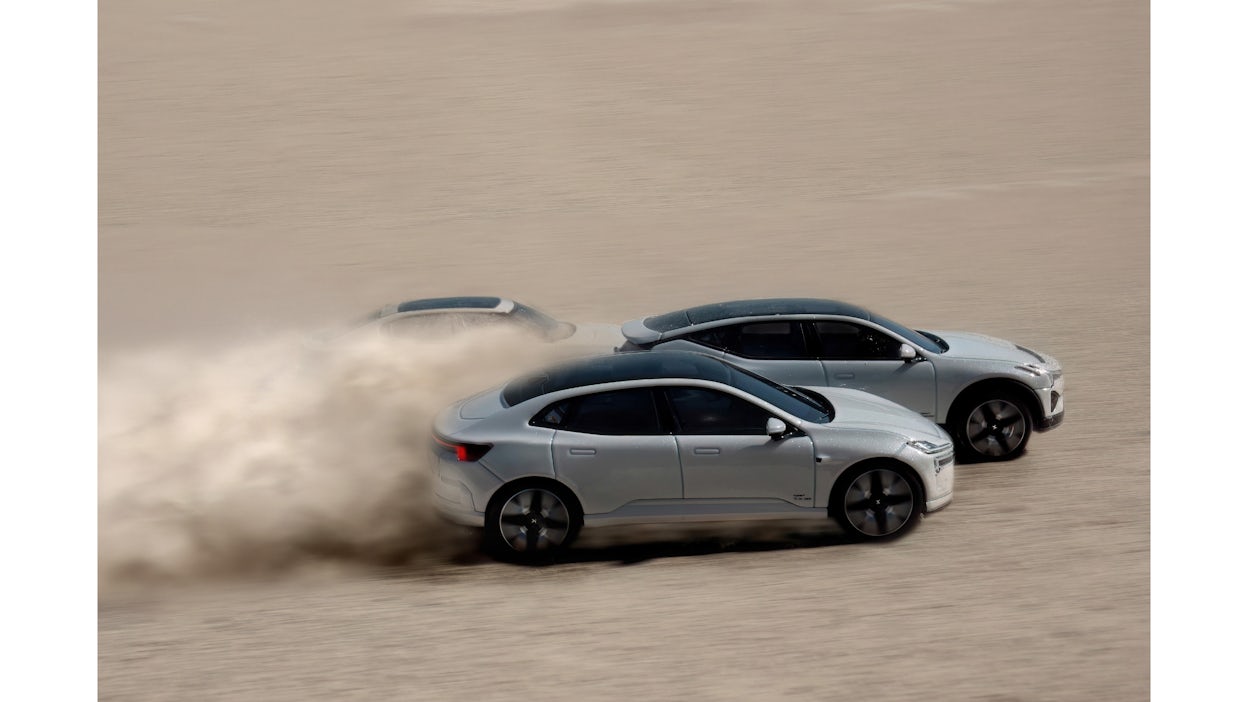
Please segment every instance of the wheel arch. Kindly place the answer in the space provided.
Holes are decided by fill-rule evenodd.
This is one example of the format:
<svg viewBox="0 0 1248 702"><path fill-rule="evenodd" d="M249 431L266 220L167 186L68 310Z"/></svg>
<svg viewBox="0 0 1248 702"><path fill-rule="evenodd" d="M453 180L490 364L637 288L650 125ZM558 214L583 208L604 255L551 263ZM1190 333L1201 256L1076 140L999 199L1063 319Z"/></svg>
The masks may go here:
<svg viewBox="0 0 1248 702"><path fill-rule="evenodd" d="M830 518L835 518L833 511L835 497L845 486L848 481L862 470L875 466L886 466L890 468L899 468L910 478L917 487L918 495L917 505L921 513L926 513L927 493L927 486L918 471L912 466L900 459L892 456L877 456L859 460L845 468L834 482L829 492L827 510Z"/></svg>
<svg viewBox="0 0 1248 702"><path fill-rule="evenodd" d="M487 502L486 514L490 513L491 509L497 506L498 502L509 498L514 492L527 487L540 487L545 486L552 487L563 492L574 501L575 513L577 517L577 521L583 525L584 517L583 501L575 489L571 486L555 477L544 475L535 475L531 474L515 478L504 482L497 486Z"/></svg>
<svg viewBox="0 0 1248 702"><path fill-rule="evenodd" d="M993 377L976 381L963 388L957 393L946 414L945 421L946 426L964 411L966 404L976 397L995 391L1004 391L1019 397L1033 425L1045 414L1036 395L1032 388L1015 379L1007 377Z"/></svg>

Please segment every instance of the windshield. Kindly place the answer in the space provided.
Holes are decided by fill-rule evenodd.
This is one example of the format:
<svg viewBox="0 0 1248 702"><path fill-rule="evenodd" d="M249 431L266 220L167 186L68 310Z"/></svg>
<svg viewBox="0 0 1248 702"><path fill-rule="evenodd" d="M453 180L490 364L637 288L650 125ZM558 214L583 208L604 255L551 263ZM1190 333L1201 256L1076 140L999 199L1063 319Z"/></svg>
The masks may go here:
<svg viewBox="0 0 1248 702"><path fill-rule="evenodd" d="M913 345L934 354L943 353L944 349L934 341L916 331L876 314L872 313L870 317L871 321L881 326L904 339Z"/></svg>
<svg viewBox="0 0 1248 702"><path fill-rule="evenodd" d="M729 363L723 362L730 372L730 384L803 420L822 424L830 422L833 416L833 409L829 403L820 402L795 389L775 382L752 372Z"/></svg>
<svg viewBox="0 0 1248 702"><path fill-rule="evenodd" d="M938 344L943 351L948 351L950 347L948 343L942 338L937 335L927 331L921 330L916 330L925 337L930 339Z"/></svg>
<svg viewBox="0 0 1248 702"><path fill-rule="evenodd" d="M560 321L536 309L517 302L512 310L511 315L520 320L538 328L549 338L556 340L568 337L575 331L575 326L569 323Z"/></svg>

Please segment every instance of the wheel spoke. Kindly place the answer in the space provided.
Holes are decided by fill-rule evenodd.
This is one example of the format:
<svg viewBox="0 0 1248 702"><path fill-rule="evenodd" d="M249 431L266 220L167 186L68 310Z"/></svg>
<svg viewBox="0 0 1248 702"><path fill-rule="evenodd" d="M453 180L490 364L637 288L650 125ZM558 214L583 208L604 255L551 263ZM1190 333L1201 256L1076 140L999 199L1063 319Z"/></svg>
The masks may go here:
<svg viewBox="0 0 1248 702"><path fill-rule="evenodd" d="M500 519L503 524L517 526L523 526L527 521L527 517L523 514L503 514Z"/></svg>
<svg viewBox="0 0 1248 702"><path fill-rule="evenodd" d="M888 519L889 513L887 507L882 504L873 506L872 513L875 520L875 531L876 535L883 535L889 533L888 524Z"/></svg>
<svg viewBox="0 0 1248 702"><path fill-rule="evenodd" d="M530 492L531 496L528 512L531 514L540 514L542 509L542 499L543 491L539 490L534 490Z"/></svg>
<svg viewBox="0 0 1248 702"><path fill-rule="evenodd" d="M876 470L871 472L870 483L871 498L879 498L883 494L882 471Z"/></svg>
<svg viewBox="0 0 1248 702"><path fill-rule="evenodd" d="M871 501L865 498L863 499L857 500L851 503L847 503L846 506L847 511L854 512L861 512L869 510L871 506Z"/></svg>
<svg viewBox="0 0 1248 702"><path fill-rule="evenodd" d="M911 503L913 498L908 492L906 493L900 493L886 496L883 500L882 504L889 507Z"/></svg>

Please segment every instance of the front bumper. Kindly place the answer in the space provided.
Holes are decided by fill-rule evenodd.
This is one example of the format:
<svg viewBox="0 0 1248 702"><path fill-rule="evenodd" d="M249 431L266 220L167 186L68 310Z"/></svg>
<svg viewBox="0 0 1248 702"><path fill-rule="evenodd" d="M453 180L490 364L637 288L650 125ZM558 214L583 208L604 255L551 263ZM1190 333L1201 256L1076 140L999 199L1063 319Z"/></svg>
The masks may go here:
<svg viewBox="0 0 1248 702"><path fill-rule="evenodd" d="M952 501L954 488L956 467L954 454L951 447L947 452L932 457L933 461L931 471L925 478L925 491L928 498L924 503L924 513L935 512L945 507Z"/></svg>
<svg viewBox="0 0 1248 702"><path fill-rule="evenodd" d="M1047 431L1060 425L1064 419L1064 410L1063 410L1054 415L1040 419L1036 424L1036 431L1041 432Z"/></svg>
<svg viewBox="0 0 1248 702"><path fill-rule="evenodd" d="M952 501L954 493L950 492L945 495L932 500L927 500L925 504L926 506L925 513L932 513L947 507Z"/></svg>
<svg viewBox="0 0 1248 702"><path fill-rule="evenodd" d="M1035 430L1041 432L1057 427L1064 419L1064 387L1065 381L1064 377L1059 376L1052 386L1040 389L1034 391L1041 407L1041 415L1035 418Z"/></svg>

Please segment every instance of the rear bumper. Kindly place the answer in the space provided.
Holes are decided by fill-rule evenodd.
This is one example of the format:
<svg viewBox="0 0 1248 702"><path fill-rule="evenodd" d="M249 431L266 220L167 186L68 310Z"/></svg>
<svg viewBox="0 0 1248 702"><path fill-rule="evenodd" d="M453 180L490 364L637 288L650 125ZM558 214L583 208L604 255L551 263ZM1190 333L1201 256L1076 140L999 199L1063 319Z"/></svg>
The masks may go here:
<svg viewBox="0 0 1248 702"><path fill-rule="evenodd" d="M441 518L452 523L464 526L480 528L484 527L485 521L484 513L474 511L470 509L465 509L460 505L452 504L440 498L435 498L436 511Z"/></svg>
<svg viewBox="0 0 1248 702"><path fill-rule="evenodd" d="M467 485L448 476L445 472L440 471L435 479L434 492L434 505L437 512L442 518L453 523L473 527L483 527L485 522L485 514L475 510L471 493Z"/></svg>

